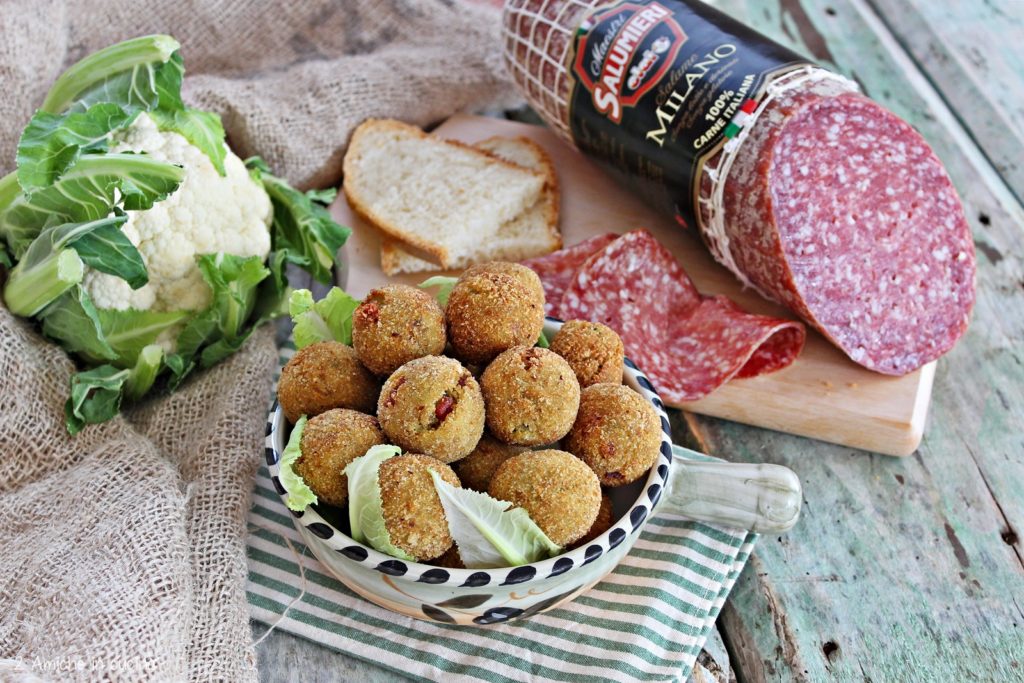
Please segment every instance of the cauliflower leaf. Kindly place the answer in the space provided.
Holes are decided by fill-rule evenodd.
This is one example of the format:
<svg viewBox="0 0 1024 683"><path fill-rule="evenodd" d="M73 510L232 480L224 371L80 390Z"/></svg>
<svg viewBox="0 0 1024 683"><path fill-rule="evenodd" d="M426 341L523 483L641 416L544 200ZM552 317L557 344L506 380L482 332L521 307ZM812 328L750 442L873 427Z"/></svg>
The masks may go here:
<svg viewBox="0 0 1024 683"><path fill-rule="evenodd" d="M351 346L352 340L352 315L361 302L337 287L333 287L321 300L315 302L311 291L305 289L293 291L289 299L289 313L294 324L293 337L297 349L301 349L314 343L331 340Z"/></svg>
<svg viewBox="0 0 1024 683"><path fill-rule="evenodd" d="M126 111L119 105L107 102L95 104L84 111L61 114L39 111L34 115L22 134L17 149L17 178L24 192L33 192L52 184L86 152L102 152L107 150L110 133L131 123L137 115L138 111Z"/></svg>
<svg viewBox="0 0 1024 683"><path fill-rule="evenodd" d="M336 193L331 190L313 190L303 193L291 187L283 180L271 174L265 162L258 157L251 157L245 162L253 178L262 183L272 202L274 214L273 228L273 250L283 255L283 260L297 265L308 271L316 280L324 284L332 284L332 269L335 264L337 253L350 234L352 229L334 222L326 208L326 204L333 200Z"/></svg>
<svg viewBox="0 0 1024 683"><path fill-rule="evenodd" d="M184 168L141 155L127 153L84 155L55 183L30 195L19 193L5 206L0 202L0 233L6 240L17 260L21 260L34 239L48 225L99 220L108 216L119 205L125 210L146 210L177 190L185 175ZM9 176L17 186L15 174Z"/></svg>
<svg viewBox="0 0 1024 683"><path fill-rule="evenodd" d="M520 565L541 560L561 552L561 547L553 543L536 524L523 508L512 508L512 503L496 499L484 493L453 486L441 478L435 470L429 470L449 524L449 531L456 543L460 556L467 568L489 568Z"/></svg>
<svg viewBox="0 0 1024 683"><path fill-rule="evenodd" d="M216 113L187 108L169 110L157 109L149 113L161 131L172 131L180 134L191 144L208 156L220 176L226 176L225 162L227 148L224 142L225 132L220 118Z"/></svg>
<svg viewBox="0 0 1024 683"><path fill-rule="evenodd" d="M288 508L297 512L304 510L308 506L318 503L318 497L309 487L303 479L294 469L294 465L301 455L301 439L308 418L303 414L292 428L287 445L281 455L278 477L287 494L285 502Z"/></svg>
<svg viewBox="0 0 1024 683"><path fill-rule="evenodd" d="M384 519L379 479L379 468L384 461L401 453L400 447L389 445L379 445L372 447L362 456L349 463L344 471L348 479L349 518L352 538L358 542L365 543L379 551L407 561L415 561L414 557L393 544Z"/></svg>

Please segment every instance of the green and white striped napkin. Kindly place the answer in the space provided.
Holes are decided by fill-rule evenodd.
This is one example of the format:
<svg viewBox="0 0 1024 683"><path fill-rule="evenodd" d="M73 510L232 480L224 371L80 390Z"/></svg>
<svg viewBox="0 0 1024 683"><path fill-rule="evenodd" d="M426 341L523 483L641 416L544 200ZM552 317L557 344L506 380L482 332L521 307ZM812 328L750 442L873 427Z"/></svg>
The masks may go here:
<svg viewBox="0 0 1024 683"><path fill-rule="evenodd" d="M674 681L687 679L727 596L753 548L758 535L689 521L661 512L648 521L634 547L610 576L569 604L522 621L478 627L456 626L420 621L385 610L361 598L335 579L305 546L284 503L273 488L266 467L261 467L256 477L247 543L249 570L247 590L251 616L257 620L331 648L411 676L447 681ZM283 349L282 363L293 353Z"/></svg>

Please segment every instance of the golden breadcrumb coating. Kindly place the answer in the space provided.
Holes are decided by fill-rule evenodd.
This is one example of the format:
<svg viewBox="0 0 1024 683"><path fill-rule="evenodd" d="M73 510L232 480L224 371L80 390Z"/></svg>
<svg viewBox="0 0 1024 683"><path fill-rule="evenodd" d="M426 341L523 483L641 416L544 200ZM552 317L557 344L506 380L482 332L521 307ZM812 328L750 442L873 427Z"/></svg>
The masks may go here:
<svg viewBox="0 0 1024 683"><path fill-rule="evenodd" d="M445 324L443 311L435 299L424 291L414 287L395 284L371 290L353 313L352 345L363 364L377 375L389 375L405 363L419 357L442 354L446 344Z"/></svg>
<svg viewBox="0 0 1024 683"><path fill-rule="evenodd" d="M427 356L406 363L388 378L381 392L378 404L378 418L384 432L393 443L408 451L424 453L448 464L467 456L478 443L483 432L485 416L484 402L479 384L457 360L438 356Z"/></svg>
<svg viewBox="0 0 1024 683"><path fill-rule="evenodd" d="M294 469L317 496L319 501L337 506L343 506L347 500L347 477L344 472L345 467L353 460L364 455L370 447L385 443L384 436L375 417L347 409L332 409L311 418L307 421L300 440L301 455L294 464Z"/></svg>
<svg viewBox="0 0 1024 683"><path fill-rule="evenodd" d="M600 323L577 320L565 322L551 342L550 349L565 359L573 369L582 388L599 383L621 384L624 370L624 347L621 339L615 331Z"/></svg>
<svg viewBox="0 0 1024 683"><path fill-rule="evenodd" d="M592 526L599 512L602 492L597 476L579 459L564 451L549 449L522 453L507 460L498 468L491 481L488 492L492 497L512 503L524 509L555 545L566 546L583 537Z"/></svg>
<svg viewBox="0 0 1024 683"><path fill-rule="evenodd" d="M570 452L580 458L590 466L605 486L618 486L630 483L641 477L656 462L661 446L661 424L654 406L626 385L597 384L582 390L577 418L563 445Z"/></svg>
<svg viewBox="0 0 1024 683"><path fill-rule="evenodd" d="M383 516L392 544L413 556L418 561L426 561L440 557L452 546L453 540L449 532L448 522L429 470L435 470L445 482L457 487L461 486L458 479L450 467L434 458L420 454L406 454L387 459L380 465L379 477Z"/></svg>
<svg viewBox="0 0 1024 683"><path fill-rule="evenodd" d="M610 528L614 521L612 517L612 502L610 496L606 493L602 493L598 515L590 529L583 537L572 544L571 548L581 547L594 540L606 532Z"/></svg>
<svg viewBox="0 0 1024 683"><path fill-rule="evenodd" d="M507 444L496 439L485 431L480 441L472 452L468 456L457 462L454 468L464 487L486 493L491 477L503 461L525 451L526 447Z"/></svg>
<svg viewBox="0 0 1024 683"><path fill-rule="evenodd" d="M278 400L287 419L294 424L303 414L311 417L334 408L345 408L365 413L374 413L380 388L379 381L363 366L352 348L337 341L323 341L308 346L296 352L283 369L278 384Z"/></svg>
<svg viewBox="0 0 1024 683"><path fill-rule="evenodd" d="M502 353L487 367L480 380L487 408L487 425L493 435L504 442L517 445L534 446L551 444L565 436L575 420L579 403L580 389L574 372L565 360L550 350L531 346L517 346Z"/></svg>
<svg viewBox="0 0 1024 683"><path fill-rule="evenodd" d="M482 364L490 361L503 351L516 345L535 344L542 330L544 321L544 297L538 276L531 270L522 265L507 263L491 263L475 266L464 272L452 290L445 311L449 340L455 356L469 364Z"/></svg>

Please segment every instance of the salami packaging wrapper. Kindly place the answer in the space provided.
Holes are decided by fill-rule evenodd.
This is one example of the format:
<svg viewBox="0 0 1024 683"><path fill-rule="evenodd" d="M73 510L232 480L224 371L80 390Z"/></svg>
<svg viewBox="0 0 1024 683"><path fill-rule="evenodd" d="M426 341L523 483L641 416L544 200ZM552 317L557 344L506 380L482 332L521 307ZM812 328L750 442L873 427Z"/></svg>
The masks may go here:
<svg viewBox="0 0 1024 683"><path fill-rule="evenodd" d="M683 228L697 231L715 258L746 285L791 309L861 365L886 374L905 374L949 351L966 328L974 298L974 246L959 198L941 164L920 135L898 117L859 94L855 83L819 67L697 0L510 0L505 4L504 49L509 70L531 104L556 132L673 215Z"/></svg>

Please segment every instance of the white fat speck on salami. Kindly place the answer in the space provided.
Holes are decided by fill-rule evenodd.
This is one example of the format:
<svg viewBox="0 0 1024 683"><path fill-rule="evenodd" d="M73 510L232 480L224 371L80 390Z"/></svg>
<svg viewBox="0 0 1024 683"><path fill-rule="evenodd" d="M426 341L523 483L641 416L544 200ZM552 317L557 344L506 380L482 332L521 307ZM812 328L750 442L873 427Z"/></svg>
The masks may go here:
<svg viewBox="0 0 1024 683"><path fill-rule="evenodd" d="M573 246L548 254L522 261L521 263L534 270L541 279L545 295L545 314L549 316L557 316L557 309L565 291L576 275L579 268L594 254L600 251L619 237L614 232L592 237Z"/></svg>
<svg viewBox="0 0 1024 683"><path fill-rule="evenodd" d="M724 296L703 297L670 252L647 231L636 230L614 240L580 266L561 299L557 314L564 319L586 319L606 324L621 335L626 352L650 378L664 399L673 403L700 399L734 377L750 377L787 367L799 354L806 338L802 323L746 313Z"/></svg>

